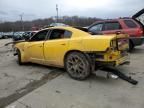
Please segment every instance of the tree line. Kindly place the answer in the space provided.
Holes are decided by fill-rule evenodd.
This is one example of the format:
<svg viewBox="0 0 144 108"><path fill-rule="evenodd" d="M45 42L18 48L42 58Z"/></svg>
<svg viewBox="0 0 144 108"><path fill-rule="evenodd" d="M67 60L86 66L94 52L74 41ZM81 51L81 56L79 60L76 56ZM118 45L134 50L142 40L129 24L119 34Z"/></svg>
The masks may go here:
<svg viewBox="0 0 144 108"><path fill-rule="evenodd" d="M38 19L30 21L20 21L10 22L6 22L0 23L0 32L9 32L13 31L11 32L20 31L29 31L33 29L33 28L35 29L39 29L45 27L43 26L48 26L49 24L57 22L56 18L54 17L49 17L51 18L42 19ZM58 22L61 23L62 23L72 26L83 26L81 27L87 26L97 21L101 20L103 20L99 18L83 17L74 16L70 17L68 16L64 16L59 18L58 17Z"/></svg>

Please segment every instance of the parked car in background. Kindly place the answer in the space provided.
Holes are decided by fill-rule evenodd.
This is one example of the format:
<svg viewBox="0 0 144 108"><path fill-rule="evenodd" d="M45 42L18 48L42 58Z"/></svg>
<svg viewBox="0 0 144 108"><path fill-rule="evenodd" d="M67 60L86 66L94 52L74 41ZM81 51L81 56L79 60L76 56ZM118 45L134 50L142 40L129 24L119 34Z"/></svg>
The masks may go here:
<svg viewBox="0 0 144 108"><path fill-rule="evenodd" d="M130 18L120 18L118 19L114 19L108 20L97 22L91 25L88 29L88 31L93 33L96 34L115 34L119 33L117 34L123 33L128 34L130 39L129 40L129 47L131 51L135 46L141 45L142 43L143 42L141 37L143 37L144 36L144 32L143 29L140 24L139 24L134 20Z"/></svg>
<svg viewBox="0 0 144 108"><path fill-rule="evenodd" d="M2 40L3 39L12 38L13 36L13 32L2 32L1 35Z"/></svg>
<svg viewBox="0 0 144 108"><path fill-rule="evenodd" d="M23 34L25 32L15 32L12 38L14 42L15 41L22 40L24 39Z"/></svg>
<svg viewBox="0 0 144 108"><path fill-rule="evenodd" d="M137 17L143 14L144 13L144 9L142 9L140 14L135 15L135 17L130 18L126 18L112 19L100 21L93 24L88 27L88 31L94 34L117 34L124 33L129 35L129 46L130 52L135 46L142 45L144 36L144 29L143 22L142 24L139 20L138 22L138 17L136 21L136 17Z"/></svg>
<svg viewBox="0 0 144 108"><path fill-rule="evenodd" d="M48 26L50 27L61 26L69 26L63 23L52 23Z"/></svg>
<svg viewBox="0 0 144 108"><path fill-rule="evenodd" d="M0 32L0 39L2 39L2 32Z"/></svg>
<svg viewBox="0 0 144 108"><path fill-rule="evenodd" d="M51 23L51 24L45 26L41 29L52 27L61 26L70 26L63 23Z"/></svg>

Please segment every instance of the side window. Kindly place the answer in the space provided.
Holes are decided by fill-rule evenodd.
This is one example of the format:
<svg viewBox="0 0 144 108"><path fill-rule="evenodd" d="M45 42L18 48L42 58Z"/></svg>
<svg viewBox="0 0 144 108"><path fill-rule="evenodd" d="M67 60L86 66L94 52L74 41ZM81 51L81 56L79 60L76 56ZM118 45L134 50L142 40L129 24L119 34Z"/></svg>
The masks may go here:
<svg viewBox="0 0 144 108"><path fill-rule="evenodd" d="M103 24L102 23L98 23L100 24L97 24L89 28L89 32L95 32L93 31L97 32L102 31Z"/></svg>
<svg viewBox="0 0 144 108"><path fill-rule="evenodd" d="M30 40L33 41L40 41L45 40L46 36L48 31L46 30L42 31L41 31L34 35Z"/></svg>
<svg viewBox="0 0 144 108"><path fill-rule="evenodd" d="M106 22L104 28L104 30L116 30L121 29L121 27L119 23L120 22Z"/></svg>
<svg viewBox="0 0 144 108"><path fill-rule="evenodd" d="M136 28L138 26L131 20L124 20L124 21L127 26L127 27L132 28Z"/></svg>
<svg viewBox="0 0 144 108"><path fill-rule="evenodd" d="M72 34L73 33L69 31L65 31L64 36L64 38L71 38Z"/></svg>
<svg viewBox="0 0 144 108"><path fill-rule="evenodd" d="M72 34L71 32L66 30L55 29L53 30L52 31L50 35L49 40L56 39L70 38Z"/></svg>

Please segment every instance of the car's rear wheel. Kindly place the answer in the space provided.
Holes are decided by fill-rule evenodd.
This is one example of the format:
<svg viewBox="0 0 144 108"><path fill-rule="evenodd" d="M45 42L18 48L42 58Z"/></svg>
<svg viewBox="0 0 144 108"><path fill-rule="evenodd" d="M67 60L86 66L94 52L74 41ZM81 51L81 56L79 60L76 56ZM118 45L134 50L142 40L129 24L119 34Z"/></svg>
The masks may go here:
<svg viewBox="0 0 144 108"><path fill-rule="evenodd" d="M87 78L90 74L90 64L85 55L79 52L73 52L69 54L68 54L66 58L65 59L65 66L66 70L70 76L71 77L78 80L83 80Z"/></svg>

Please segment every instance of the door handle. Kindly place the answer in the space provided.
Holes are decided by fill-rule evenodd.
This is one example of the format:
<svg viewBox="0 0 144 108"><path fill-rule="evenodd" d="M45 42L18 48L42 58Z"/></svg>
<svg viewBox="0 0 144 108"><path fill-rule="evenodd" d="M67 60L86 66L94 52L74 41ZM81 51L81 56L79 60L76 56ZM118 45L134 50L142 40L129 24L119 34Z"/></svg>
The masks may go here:
<svg viewBox="0 0 144 108"><path fill-rule="evenodd" d="M60 44L63 45L67 45L64 43Z"/></svg>
<svg viewBox="0 0 144 108"><path fill-rule="evenodd" d="M116 31L116 33L117 35L123 33L120 31Z"/></svg>
<svg viewBox="0 0 144 108"><path fill-rule="evenodd" d="M43 46L38 46L41 47Z"/></svg>

